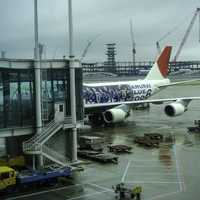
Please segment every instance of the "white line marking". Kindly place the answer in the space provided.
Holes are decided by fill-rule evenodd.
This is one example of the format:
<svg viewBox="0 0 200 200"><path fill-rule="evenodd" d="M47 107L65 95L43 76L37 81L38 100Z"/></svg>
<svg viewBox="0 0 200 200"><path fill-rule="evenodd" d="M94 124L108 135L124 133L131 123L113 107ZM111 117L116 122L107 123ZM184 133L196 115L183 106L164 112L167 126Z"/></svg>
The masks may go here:
<svg viewBox="0 0 200 200"><path fill-rule="evenodd" d="M162 198L168 196L179 193L178 191L175 192L167 193L159 195L156 196L149 199L149 200L153 200Z"/></svg>
<svg viewBox="0 0 200 200"><path fill-rule="evenodd" d="M158 160L146 160L138 159L136 160L132 160L130 161L137 162L158 162Z"/></svg>
<svg viewBox="0 0 200 200"><path fill-rule="evenodd" d="M171 182L171 181L129 181L125 183L152 183L152 184L176 184L181 182ZM181 183L182 183L182 182Z"/></svg>
<svg viewBox="0 0 200 200"><path fill-rule="evenodd" d="M73 200L82 198L86 197L95 196L93 195L98 195L109 192L110 191L104 191L100 192L97 192L90 194L80 196L67 199L65 200Z"/></svg>
<svg viewBox="0 0 200 200"><path fill-rule="evenodd" d="M121 182L124 182L128 171L129 167L131 163L131 161L129 161L124 172L123 177L122 176Z"/></svg>
<svg viewBox="0 0 200 200"><path fill-rule="evenodd" d="M179 182L179 191L182 192L183 190L182 184L183 182L181 180L180 169L177 157L176 148L176 144L174 144L173 148L175 157L176 165L177 174L177 178Z"/></svg>
<svg viewBox="0 0 200 200"><path fill-rule="evenodd" d="M130 168L138 168L136 167L143 168L159 168L164 169L162 168L167 169L174 169L172 168L176 166L164 166L150 165L135 165L132 167Z"/></svg>
<svg viewBox="0 0 200 200"><path fill-rule="evenodd" d="M168 172L162 173L154 173L148 172L150 173L146 172L142 173L132 172L134 173L129 172L129 175L141 175L139 176L143 175L147 176L145 175L149 176L153 176L151 175L159 176L157 175L162 176L175 176L178 174L174 173L166 173Z"/></svg>
<svg viewBox="0 0 200 200"><path fill-rule="evenodd" d="M113 190L99 185L91 183L87 184L90 185L100 189L105 190L112 192L113 192Z"/></svg>
<svg viewBox="0 0 200 200"><path fill-rule="evenodd" d="M48 192L53 192L65 189L72 187L78 186L83 184L74 184L76 185L62 187L60 188L52 189L39 192L37 192L25 195L21 195L14 197L8 198L5 200L13 200L23 198L34 196L36 196L41 194L50 193Z"/></svg>
<svg viewBox="0 0 200 200"><path fill-rule="evenodd" d="M107 190L102 192L110 192L112 191L113 193L113 190L99 186L95 184L87 183L81 183L83 184L78 184L67 186L62 187L54 189L47 190L39 192L31 193L32 194L20 195L15 197L11 197L4 200L14 200L24 198L35 196L48 193L51 192L59 191L65 189L67 189L73 187L82 186L87 184L88 185L94 186L101 189L105 190Z"/></svg>
<svg viewBox="0 0 200 200"><path fill-rule="evenodd" d="M145 162L149 162L156 163L154 162L159 163L160 163L160 160L130 160L137 163L138 161L138 163ZM161 160L167 163L170 162L168 163L172 163L172 160L167 158L168 159L163 159Z"/></svg>

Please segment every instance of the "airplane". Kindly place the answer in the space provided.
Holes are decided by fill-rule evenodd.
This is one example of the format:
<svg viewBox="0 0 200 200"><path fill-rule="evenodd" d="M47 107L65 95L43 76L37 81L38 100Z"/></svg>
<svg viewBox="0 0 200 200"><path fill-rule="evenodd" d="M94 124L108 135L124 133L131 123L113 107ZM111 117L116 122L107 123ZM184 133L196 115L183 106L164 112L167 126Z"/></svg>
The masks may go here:
<svg viewBox="0 0 200 200"><path fill-rule="evenodd" d="M165 114L170 117L173 117L181 115L187 110L189 103L193 100L200 100L200 97L184 97L178 98L156 99L148 99L155 94L164 89L170 86L192 84L190 83L198 84L200 80L193 80L176 82L172 82L167 78L168 72L168 66L172 48L171 46L166 46L154 64L149 72L143 80L129 81L108 82L94 83L87 83L83 84L83 91L85 115L87 115L89 120L90 124L94 125L113 124L120 122L122 122L129 116L131 109L138 105L146 103L161 104L165 102L171 102L166 105L164 109Z"/></svg>

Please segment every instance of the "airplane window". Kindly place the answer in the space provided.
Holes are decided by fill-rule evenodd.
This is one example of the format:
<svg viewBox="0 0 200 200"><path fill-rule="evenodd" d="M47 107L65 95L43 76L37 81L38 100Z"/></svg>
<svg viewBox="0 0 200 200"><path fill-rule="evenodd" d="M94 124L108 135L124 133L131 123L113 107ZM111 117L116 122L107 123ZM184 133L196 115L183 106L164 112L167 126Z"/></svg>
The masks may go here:
<svg viewBox="0 0 200 200"><path fill-rule="evenodd" d="M59 112L63 112L64 108L63 110L63 105L59 105Z"/></svg>

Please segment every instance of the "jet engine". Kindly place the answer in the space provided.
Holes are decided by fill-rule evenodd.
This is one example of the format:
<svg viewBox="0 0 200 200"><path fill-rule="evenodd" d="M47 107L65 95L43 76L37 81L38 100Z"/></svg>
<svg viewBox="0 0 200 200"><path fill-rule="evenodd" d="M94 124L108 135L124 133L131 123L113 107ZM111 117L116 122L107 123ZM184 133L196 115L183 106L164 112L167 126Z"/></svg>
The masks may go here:
<svg viewBox="0 0 200 200"><path fill-rule="evenodd" d="M122 105L118 106L114 108L108 110L103 113L104 121L107 123L113 123L122 122L126 119L125 118L129 116L130 112L130 110L128 106L126 105Z"/></svg>
<svg viewBox="0 0 200 200"><path fill-rule="evenodd" d="M167 116L172 117L182 115L186 110L187 112L187 106L189 102L179 101L175 101L177 102L174 102L170 104L165 106L164 111Z"/></svg>

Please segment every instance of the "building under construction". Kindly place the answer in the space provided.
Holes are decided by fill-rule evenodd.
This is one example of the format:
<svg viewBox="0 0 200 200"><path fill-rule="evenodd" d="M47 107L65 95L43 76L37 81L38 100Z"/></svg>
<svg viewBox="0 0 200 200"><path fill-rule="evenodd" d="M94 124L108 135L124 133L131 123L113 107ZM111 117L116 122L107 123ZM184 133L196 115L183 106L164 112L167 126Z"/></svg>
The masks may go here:
<svg viewBox="0 0 200 200"><path fill-rule="evenodd" d="M116 64L115 58L116 52L116 44L114 43L108 43L110 44L106 44L107 48L106 54L107 56L107 61L103 64L108 68L108 72L114 73L117 71L115 70Z"/></svg>

